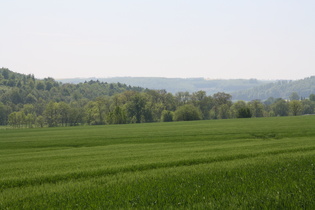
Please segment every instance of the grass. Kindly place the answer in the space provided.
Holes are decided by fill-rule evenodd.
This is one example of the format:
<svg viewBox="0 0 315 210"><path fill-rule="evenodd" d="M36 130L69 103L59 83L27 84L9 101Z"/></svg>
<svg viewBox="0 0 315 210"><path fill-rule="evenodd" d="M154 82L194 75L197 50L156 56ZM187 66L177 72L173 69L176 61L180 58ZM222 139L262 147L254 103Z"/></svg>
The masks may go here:
<svg viewBox="0 0 315 210"><path fill-rule="evenodd" d="M143 124L75 127L10 130L0 130L0 209L127 209L131 208L144 209L174 209L178 208L195 209L247 209L251 208L270 209L315 209L315 116L292 117L244 119Z"/></svg>

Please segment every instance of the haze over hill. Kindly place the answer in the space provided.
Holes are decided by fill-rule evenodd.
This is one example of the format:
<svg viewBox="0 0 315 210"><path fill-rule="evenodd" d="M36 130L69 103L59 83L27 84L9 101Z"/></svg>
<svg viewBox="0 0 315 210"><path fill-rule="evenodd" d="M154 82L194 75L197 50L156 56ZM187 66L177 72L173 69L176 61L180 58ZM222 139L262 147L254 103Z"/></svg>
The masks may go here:
<svg viewBox="0 0 315 210"><path fill-rule="evenodd" d="M115 83L119 82L125 84L133 86L138 86L151 89L160 90L164 89L166 91L174 94L178 92L185 92L187 91L191 93L202 90L205 91L209 95L219 92L227 92L229 93L242 90L246 90L261 85L269 83L271 81L266 81L254 79L232 79L228 80L222 79L216 79L212 80L201 78L185 78L187 79L179 78L174 78L152 77L123 77L101 78L85 78L63 79L57 80L64 83L72 83L76 84L87 81L92 80L98 80L102 82Z"/></svg>
<svg viewBox="0 0 315 210"><path fill-rule="evenodd" d="M307 98L310 94L315 93L315 75L307 78L299 80L280 80L274 81L251 79L235 79L225 80L223 79L209 80L202 78L173 78L151 77L124 77L102 78L85 78L63 79L57 80L64 83L67 82L76 84L78 83L91 80L98 80L103 82L114 83L118 82L133 86L138 86L146 88L159 90L163 89L174 94L178 92L190 92L190 93L202 90L207 92L208 96L218 92L224 92L229 93L233 96L233 100L244 100L248 101L257 99L261 100L265 100L270 97L288 99L291 94L295 91L301 97Z"/></svg>
<svg viewBox="0 0 315 210"><path fill-rule="evenodd" d="M268 99L270 97L288 99L293 92L296 92L300 97L304 98L308 98L310 94L314 94L315 92L315 76L312 76L307 78L299 80L292 81L290 80L281 80L271 83L265 84L245 90L237 91L232 93L234 99L244 100L248 101L257 99L264 100Z"/></svg>

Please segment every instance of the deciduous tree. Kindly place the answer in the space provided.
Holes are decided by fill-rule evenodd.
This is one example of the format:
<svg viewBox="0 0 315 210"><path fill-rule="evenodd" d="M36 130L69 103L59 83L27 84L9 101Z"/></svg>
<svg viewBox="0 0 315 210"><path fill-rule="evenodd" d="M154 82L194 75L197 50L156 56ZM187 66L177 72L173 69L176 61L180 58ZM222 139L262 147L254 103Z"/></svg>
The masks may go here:
<svg viewBox="0 0 315 210"><path fill-rule="evenodd" d="M190 104L188 104L178 107L174 114L174 120L177 121L185 121L200 120L201 118L201 114L200 110L196 107Z"/></svg>

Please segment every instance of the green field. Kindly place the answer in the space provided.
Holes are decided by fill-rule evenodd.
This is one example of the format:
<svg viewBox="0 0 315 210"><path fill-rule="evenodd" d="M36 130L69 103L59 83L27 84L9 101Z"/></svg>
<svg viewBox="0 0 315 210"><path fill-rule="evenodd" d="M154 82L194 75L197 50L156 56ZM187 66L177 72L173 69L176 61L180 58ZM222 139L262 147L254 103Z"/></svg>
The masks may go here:
<svg viewBox="0 0 315 210"><path fill-rule="evenodd" d="M0 209L126 209L130 208L145 209L170 209L174 208L205 209L315 209L315 116L295 117L261 118L164 123L117 125L54 128L32 129L0 129Z"/></svg>

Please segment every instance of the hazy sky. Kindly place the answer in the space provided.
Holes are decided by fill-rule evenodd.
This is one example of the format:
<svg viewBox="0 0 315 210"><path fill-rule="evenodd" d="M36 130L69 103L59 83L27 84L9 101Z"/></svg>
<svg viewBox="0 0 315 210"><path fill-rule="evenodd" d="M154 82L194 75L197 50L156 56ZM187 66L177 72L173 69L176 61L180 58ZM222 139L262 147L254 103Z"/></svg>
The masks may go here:
<svg viewBox="0 0 315 210"><path fill-rule="evenodd" d="M138 76L226 78L289 79L299 79L315 75L315 0L158 0L91 0L87 1L75 0L0 0L0 67L5 67L16 72L28 74L34 74L38 78L50 77L59 78L88 77Z"/></svg>

